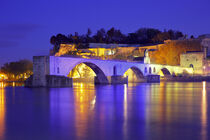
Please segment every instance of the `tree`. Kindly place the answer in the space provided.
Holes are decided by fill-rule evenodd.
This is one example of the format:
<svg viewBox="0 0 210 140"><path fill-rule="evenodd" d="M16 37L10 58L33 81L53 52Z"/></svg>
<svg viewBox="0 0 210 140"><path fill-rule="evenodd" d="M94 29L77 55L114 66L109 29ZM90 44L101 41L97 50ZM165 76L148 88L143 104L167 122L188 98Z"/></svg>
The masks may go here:
<svg viewBox="0 0 210 140"><path fill-rule="evenodd" d="M25 60L21 60L16 62L12 62L4 64L2 68L1 67L1 72L6 73L4 74L9 75L7 76L11 79L14 74L14 77L18 77L17 76L22 74L22 75L26 74L24 75L31 75L32 73L33 67L33 63L31 61L24 59Z"/></svg>
<svg viewBox="0 0 210 140"><path fill-rule="evenodd" d="M145 44L143 45L162 43L166 40L174 40L179 39L179 38L184 36L182 32L173 30L168 30L161 31L157 29L151 28L141 28L136 31L137 32L130 33L126 35L124 34L119 30L112 27L106 32L104 28L99 29L93 36L91 36L92 32L88 27L87 33L83 35L79 35L78 31L77 33L76 31L74 35L70 34L66 36L62 34L57 34L55 37L54 35L50 38L50 42L53 46L53 54L54 54L59 51L60 44L65 44L69 43L76 44L77 48L79 49L88 48L90 42L91 43L116 43L121 44L119 43L132 44Z"/></svg>
<svg viewBox="0 0 210 140"><path fill-rule="evenodd" d="M106 32L104 28L101 28L101 29L97 31L96 35L94 36L94 40L95 39L97 43L104 43L105 41L106 36Z"/></svg>
<svg viewBox="0 0 210 140"><path fill-rule="evenodd" d="M112 39L114 35L115 30L113 26L111 29L107 31L108 39L109 42L112 42Z"/></svg>
<svg viewBox="0 0 210 140"><path fill-rule="evenodd" d="M86 34L87 38L88 36L89 38L92 33L91 29L89 27L88 30Z"/></svg>

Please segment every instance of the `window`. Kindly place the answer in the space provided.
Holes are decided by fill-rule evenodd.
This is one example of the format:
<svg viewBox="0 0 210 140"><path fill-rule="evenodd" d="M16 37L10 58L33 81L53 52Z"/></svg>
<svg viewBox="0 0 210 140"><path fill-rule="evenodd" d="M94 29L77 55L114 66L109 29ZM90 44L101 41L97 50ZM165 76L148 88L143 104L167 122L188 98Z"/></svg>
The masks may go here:
<svg viewBox="0 0 210 140"><path fill-rule="evenodd" d="M150 66L149 68L149 74L153 73L152 72L152 70Z"/></svg>
<svg viewBox="0 0 210 140"><path fill-rule="evenodd" d="M59 73L59 67L57 67L57 73Z"/></svg>
<svg viewBox="0 0 210 140"><path fill-rule="evenodd" d="M156 71L155 66L153 69L153 73L157 72Z"/></svg>
<svg viewBox="0 0 210 140"><path fill-rule="evenodd" d="M190 64L190 68L194 68L193 64Z"/></svg>
<svg viewBox="0 0 210 140"><path fill-rule="evenodd" d="M145 67L145 73L147 73L147 67Z"/></svg>
<svg viewBox="0 0 210 140"><path fill-rule="evenodd" d="M117 71L116 66L114 66L113 71L114 76L117 75Z"/></svg>

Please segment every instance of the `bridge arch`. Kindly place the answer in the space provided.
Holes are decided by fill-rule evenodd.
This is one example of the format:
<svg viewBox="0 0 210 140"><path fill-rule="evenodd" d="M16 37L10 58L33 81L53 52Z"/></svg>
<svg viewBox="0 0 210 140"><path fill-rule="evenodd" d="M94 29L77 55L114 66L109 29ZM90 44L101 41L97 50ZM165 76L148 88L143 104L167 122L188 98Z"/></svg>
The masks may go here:
<svg viewBox="0 0 210 140"><path fill-rule="evenodd" d="M123 75L128 77L128 82L132 82L136 83L137 82L141 82L145 81L145 79L142 71L138 68L134 66L131 67L124 73L125 74Z"/></svg>
<svg viewBox="0 0 210 140"><path fill-rule="evenodd" d="M171 72L166 68L162 68L162 70L161 68L158 74L162 77L164 77L171 76Z"/></svg>
<svg viewBox="0 0 210 140"><path fill-rule="evenodd" d="M189 76L190 74L185 68L182 73L183 76Z"/></svg>
<svg viewBox="0 0 210 140"><path fill-rule="evenodd" d="M86 74L88 75L92 75L94 79L93 79L95 83L103 84L107 84L108 82L108 80L106 76L102 70L95 64L90 62L80 62L78 63L73 67L69 70L69 74L68 77L70 77L74 79L71 74L72 74L71 71L72 73L74 69L78 66L83 64L90 68L94 74ZM83 73L87 72L88 71L83 71ZM84 78L82 77L81 76L80 74L80 77L81 78Z"/></svg>

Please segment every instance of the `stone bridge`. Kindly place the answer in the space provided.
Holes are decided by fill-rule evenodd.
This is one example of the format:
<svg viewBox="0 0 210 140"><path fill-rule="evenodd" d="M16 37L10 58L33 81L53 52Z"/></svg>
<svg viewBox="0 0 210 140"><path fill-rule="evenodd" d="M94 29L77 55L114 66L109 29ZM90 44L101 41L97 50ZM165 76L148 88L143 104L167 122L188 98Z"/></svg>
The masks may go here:
<svg viewBox="0 0 210 140"><path fill-rule="evenodd" d="M128 69L132 69L133 71L137 76L137 77L142 78L153 75L158 75L161 71L165 76L176 75L185 73L192 74L194 69L190 68L177 66L162 65L154 64L146 64L142 62L132 62L124 61L108 60L90 59L71 57L66 57L44 56L34 56L33 59L33 73L34 71L33 80L33 86L46 86L49 81L53 81L52 77L51 79L47 78L47 76L67 77L67 76L72 69L76 66L82 63L86 64L88 66L94 71L96 75L95 79L95 83L103 84L122 83L126 83L128 82L127 77L123 76Z"/></svg>

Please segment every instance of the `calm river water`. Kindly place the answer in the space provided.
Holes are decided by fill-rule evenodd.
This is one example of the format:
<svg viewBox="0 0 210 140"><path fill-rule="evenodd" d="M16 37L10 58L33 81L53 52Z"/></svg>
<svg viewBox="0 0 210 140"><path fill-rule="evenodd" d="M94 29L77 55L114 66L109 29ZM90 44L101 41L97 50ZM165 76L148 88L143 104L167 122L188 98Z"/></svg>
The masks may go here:
<svg viewBox="0 0 210 140"><path fill-rule="evenodd" d="M81 140L143 140L205 140L210 139L210 83L203 82L197 83L175 83L177 82L166 83L162 82L154 84L146 83L122 85L99 85L95 86L92 84L76 84L71 88L36 88L10 87L0 88L0 140Z"/></svg>

